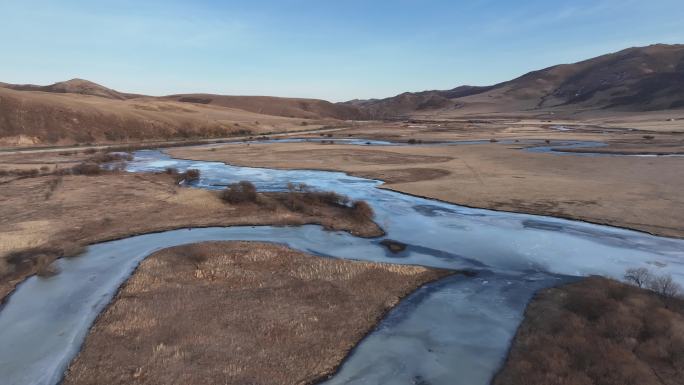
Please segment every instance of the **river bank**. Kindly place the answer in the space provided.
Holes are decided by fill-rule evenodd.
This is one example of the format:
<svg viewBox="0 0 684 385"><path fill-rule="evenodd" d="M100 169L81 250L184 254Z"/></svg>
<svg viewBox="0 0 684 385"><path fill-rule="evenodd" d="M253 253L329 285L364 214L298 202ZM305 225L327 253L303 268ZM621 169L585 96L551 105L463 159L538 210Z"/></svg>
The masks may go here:
<svg viewBox="0 0 684 385"><path fill-rule="evenodd" d="M684 237L684 210L676 209L684 206L684 198L680 192L684 187L684 179L680 176L684 158L592 157L524 152L520 145L495 143L455 146L414 146L372 147L314 143L273 143L269 144L231 144L207 148L197 147L166 150L173 156L188 159L225 162L233 165L287 169L316 169L346 172L355 176L383 180L384 188L467 206L514 212L554 216L634 229L665 236Z"/></svg>
<svg viewBox="0 0 684 385"><path fill-rule="evenodd" d="M0 199L0 209L2 240L0 244L0 302L19 282L36 273L50 274L49 265L57 257L78 255L86 245L135 235L181 228L240 225L287 225L320 224L331 230L341 230L368 237L383 235L383 231L372 221L357 221L339 207L319 205L312 211L297 212L285 207L281 200L272 199L268 209L255 204L230 205L220 200L217 192L178 186L169 174L138 174L120 173L88 176L71 175L59 176L54 175L14 180L3 185L3 195Z"/></svg>
<svg viewBox="0 0 684 385"><path fill-rule="evenodd" d="M63 384L236 383L283 384L313 383L332 373L348 353L400 299L424 283L444 277L451 272L414 266L391 265L316 257L276 245L246 242L212 242L181 246L157 252L144 260L93 326L80 355L73 361Z"/></svg>

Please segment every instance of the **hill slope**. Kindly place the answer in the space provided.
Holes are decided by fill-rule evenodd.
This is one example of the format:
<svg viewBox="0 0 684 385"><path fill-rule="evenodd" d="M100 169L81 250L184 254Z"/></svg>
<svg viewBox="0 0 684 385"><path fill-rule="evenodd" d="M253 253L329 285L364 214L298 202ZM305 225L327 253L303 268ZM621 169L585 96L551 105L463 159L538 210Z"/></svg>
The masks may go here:
<svg viewBox="0 0 684 385"><path fill-rule="evenodd" d="M429 91L403 94L382 100L352 101L344 104L360 107L374 116L383 117L412 114L416 112L454 110L490 112L504 112L546 110L572 111L591 109L603 109L637 111L660 110L684 107L684 45L660 45L631 48L572 64L559 65L531 72L515 79L488 87L460 87L445 91Z"/></svg>
<svg viewBox="0 0 684 385"><path fill-rule="evenodd" d="M0 87L8 88L19 91L37 91L55 93L66 93L88 95L103 97L109 99L124 100L138 95L126 94L122 93L87 80L79 79L72 79L67 81L54 83L54 84L46 86L30 85L31 84L20 85L0 83Z"/></svg>
<svg viewBox="0 0 684 385"><path fill-rule="evenodd" d="M234 96L207 94L180 94L164 97L164 99L187 103L204 104L224 107L235 108L261 114L300 118L318 119L323 118L330 118L344 120L352 119L357 120L365 118L365 114L358 108L350 105L336 104L323 100L316 99L288 98L264 96Z"/></svg>
<svg viewBox="0 0 684 385"><path fill-rule="evenodd" d="M0 145L51 144L61 144L180 139L215 137L222 137L240 133L258 133L301 128L302 119L296 119L258 114L233 108L189 104L149 97L141 97L124 100L88 95L32 91L20 91L0 87Z"/></svg>

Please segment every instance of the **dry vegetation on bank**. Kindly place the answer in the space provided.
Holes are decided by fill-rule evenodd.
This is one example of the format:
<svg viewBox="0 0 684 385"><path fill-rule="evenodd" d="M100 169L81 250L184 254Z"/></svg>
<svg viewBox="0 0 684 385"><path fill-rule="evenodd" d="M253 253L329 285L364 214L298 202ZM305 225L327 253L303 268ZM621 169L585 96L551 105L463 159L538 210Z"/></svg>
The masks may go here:
<svg viewBox="0 0 684 385"><path fill-rule="evenodd" d="M271 244L240 242L212 242L170 248L153 254L141 264L91 330L84 347L69 369L64 384L309 384L333 372L347 354L401 298L426 282L446 276L449 272L421 267L381 264L316 257Z"/></svg>
<svg viewBox="0 0 684 385"><path fill-rule="evenodd" d="M413 145L384 147L310 143L236 144L214 147L211 151L201 148L179 148L168 150L171 155L187 159L219 161L237 165L291 169L319 169L347 172L356 176L384 180L384 188L474 207L570 218L640 230L663 236L684 237L684 210L683 177L684 158L596 157L524 152L521 145L511 145L500 142L474 145L430 146ZM492 125L488 131L484 124L471 137L477 134L486 137L494 132L505 131L504 139L525 138L549 131L540 127ZM382 128L362 127L352 131L356 138L364 138L367 132L382 138L383 134L394 140L406 140L401 137L393 137L395 128L401 133L413 134L417 131L401 131L400 127L391 126ZM554 139L582 139L619 138L635 134L602 134L590 133L579 135L573 132L554 133ZM443 127L439 134L440 139L468 139L469 130ZM675 133L662 138L657 147L668 141L682 141ZM337 131L335 135L344 136L346 131ZM635 140L644 141L640 136Z"/></svg>
<svg viewBox="0 0 684 385"><path fill-rule="evenodd" d="M0 299L4 298L18 282L35 273L50 274L49 264L56 258L78 254L86 244L144 233L187 227L246 225L299 225L309 223L318 223L329 229L347 231L360 236L378 236L384 233L370 218L358 219L353 208L322 203L313 205L305 210L292 210L285 203L287 194L272 193L262 194L272 203L266 208L256 204L228 204L220 199L217 192L177 186L177 175L132 174L117 172L102 172L98 169L90 175L69 173L8 180L2 185L3 193L0 197L0 217L4 220L0 224Z"/></svg>
<svg viewBox="0 0 684 385"><path fill-rule="evenodd" d="M525 318L517 333L508 359L504 367L494 380L493 385L545 384L550 385L678 385L684 377L684 301L604 278L590 277L579 282L556 288L547 289L538 294L528 307Z"/></svg>

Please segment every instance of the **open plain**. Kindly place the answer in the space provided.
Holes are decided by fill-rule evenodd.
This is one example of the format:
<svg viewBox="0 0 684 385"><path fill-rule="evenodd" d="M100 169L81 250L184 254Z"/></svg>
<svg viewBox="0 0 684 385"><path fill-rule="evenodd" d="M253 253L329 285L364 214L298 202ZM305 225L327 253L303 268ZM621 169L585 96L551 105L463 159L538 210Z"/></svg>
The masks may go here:
<svg viewBox="0 0 684 385"><path fill-rule="evenodd" d="M171 155L182 158L224 162L235 165L295 169L316 169L342 171L355 175L385 181L384 188L473 207L571 218L629 228L667 236L683 237L684 207L684 175L683 156L623 156L623 153L684 155L684 131L650 132L605 129L576 122L562 127L576 127L563 132L555 128L563 123L493 121L481 123L434 122L419 124L382 124L361 126L326 134L322 142L229 144L207 148L176 148L168 150ZM527 151L535 146L562 147L563 143L573 141L599 141L607 143L606 147L568 150L572 153ZM368 146L343 144L349 138L362 141L366 139L397 141L404 146ZM596 156L580 156L579 151L593 152ZM450 141L467 141L463 144L445 143ZM412 139L423 143L409 144ZM655 139L643 139L650 134Z"/></svg>

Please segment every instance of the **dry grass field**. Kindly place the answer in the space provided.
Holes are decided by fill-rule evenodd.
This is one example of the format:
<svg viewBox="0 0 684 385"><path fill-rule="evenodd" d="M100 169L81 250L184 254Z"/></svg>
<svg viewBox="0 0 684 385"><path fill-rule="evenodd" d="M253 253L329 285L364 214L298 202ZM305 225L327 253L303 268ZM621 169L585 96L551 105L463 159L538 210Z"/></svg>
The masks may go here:
<svg viewBox="0 0 684 385"><path fill-rule="evenodd" d="M371 220L356 218L352 209L310 201L313 206L306 210L294 210L287 206L284 199L277 194L266 194L262 200L267 206L252 203L230 204L222 201L217 192L176 186L171 175L133 174L119 173L89 176L79 175L53 175L4 180L0 200L0 298L4 298L16 284L27 276L44 270L54 258L79 253L82 247L88 244L144 233L187 227L246 225L299 225L307 223L318 223L329 229L344 230L360 236L378 236L384 232Z"/></svg>
<svg viewBox="0 0 684 385"><path fill-rule="evenodd" d="M664 299L651 292L600 277L591 277L582 281L557 288L547 289L538 294L528 307L525 319L518 331L512 346L512 350L504 367L494 380L493 385L551 384L556 385L679 385L684 377L684 301L674 299Z"/></svg>
<svg viewBox="0 0 684 385"><path fill-rule="evenodd" d="M354 175L384 180L385 188L474 207L564 217L635 229L667 236L684 237L684 194L684 157L592 157L524 152L524 144L495 142L473 145L437 146L368 147L338 144L304 143L242 144L221 146L211 150L199 148L175 148L167 151L175 157L217 161L238 165L294 169L317 169L343 171ZM655 133L655 139L645 140L642 132L621 130L615 133L591 126L578 126L576 132L560 132L540 123L498 121L494 123L433 123L422 125L370 125L336 132L325 141L348 137L387 139L406 141L411 138L428 141L496 138L514 140L536 139L553 141L574 139L593 140L609 140L614 145L600 149L604 151L684 152L684 136L678 133Z"/></svg>
<svg viewBox="0 0 684 385"><path fill-rule="evenodd" d="M153 97L140 97L124 100L81 94L14 90L0 86L0 122L0 146L43 145L71 145L77 143L113 143L158 140L212 138L280 132L302 129L303 124L312 129L338 120L326 118L301 118L267 115L233 108L197 103L188 103Z"/></svg>
<svg viewBox="0 0 684 385"><path fill-rule="evenodd" d="M210 242L165 249L150 256L141 264L91 330L84 347L69 369L64 384L308 384L324 378L335 370L347 354L401 298L425 283L446 276L449 272L420 267L382 264L314 257L277 245L243 242Z"/></svg>

